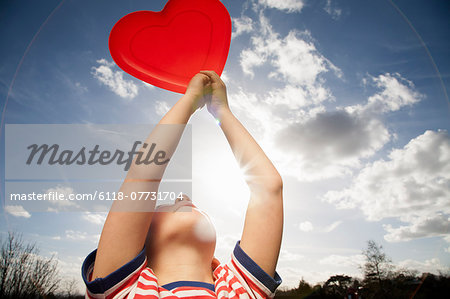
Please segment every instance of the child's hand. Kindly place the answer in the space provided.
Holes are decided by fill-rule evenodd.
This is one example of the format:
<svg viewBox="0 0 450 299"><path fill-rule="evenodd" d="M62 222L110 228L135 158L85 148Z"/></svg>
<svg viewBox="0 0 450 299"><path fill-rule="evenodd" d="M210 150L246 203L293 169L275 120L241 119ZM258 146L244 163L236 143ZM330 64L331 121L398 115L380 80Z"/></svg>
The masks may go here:
<svg viewBox="0 0 450 299"><path fill-rule="evenodd" d="M207 75L198 73L193 77L189 83L185 94L191 102L193 108L192 112L194 112L198 109L202 108L206 104L206 100L205 96L209 94L209 90L211 85L210 79Z"/></svg>
<svg viewBox="0 0 450 299"><path fill-rule="evenodd" d="M229 109L226 88L225 84L217 74L213 71L201 71L200 73L205 75L209 77L210 83L210 89L211 95L207 101L207 108L210 113L215 117L220 119L221 114L225 111Z"/></svg>

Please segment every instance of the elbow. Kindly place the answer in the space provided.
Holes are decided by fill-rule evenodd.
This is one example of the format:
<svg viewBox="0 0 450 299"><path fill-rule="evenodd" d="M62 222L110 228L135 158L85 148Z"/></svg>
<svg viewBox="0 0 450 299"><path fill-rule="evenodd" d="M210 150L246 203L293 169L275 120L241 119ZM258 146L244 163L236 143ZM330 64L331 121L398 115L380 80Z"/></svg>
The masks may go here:
<svg viewBox="0 0 450 299"><path fill-rule="evenodd" d="M248 182L251 191L256 193L277 194L281 194L283 189L283 182L282 178L278 173L275 174L270 176L266 176L263 180L254 181L252 182Z"/></svg>
<svg viewBox="0 0 450 299"><path fill-rule="evenodd" d="M270 183L269 181L267 188L268 186L269 191L279 193L281 193L283 189L283 182L282 178L278 172L272 179L271 177Z"/></svg>

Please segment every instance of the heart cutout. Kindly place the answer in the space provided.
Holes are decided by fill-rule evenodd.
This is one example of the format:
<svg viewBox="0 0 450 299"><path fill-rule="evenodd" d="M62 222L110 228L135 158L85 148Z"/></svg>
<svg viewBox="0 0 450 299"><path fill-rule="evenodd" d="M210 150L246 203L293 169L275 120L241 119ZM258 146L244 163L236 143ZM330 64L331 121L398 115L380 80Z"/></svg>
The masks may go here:
<svg viewBox="0 0 450 299"><path fill-rule="evenodd" d="M121 69L133 76L141 80L164 89L180 93L184 93L191 78L201 70L214 70L217 74L221 75L227 59L231 40L231 18L223 4L218 0L169 0L162 11L158 12L148 11L139 11L128 14L119 20L112 29L109 38L109 47L112 58Z"/></svg>

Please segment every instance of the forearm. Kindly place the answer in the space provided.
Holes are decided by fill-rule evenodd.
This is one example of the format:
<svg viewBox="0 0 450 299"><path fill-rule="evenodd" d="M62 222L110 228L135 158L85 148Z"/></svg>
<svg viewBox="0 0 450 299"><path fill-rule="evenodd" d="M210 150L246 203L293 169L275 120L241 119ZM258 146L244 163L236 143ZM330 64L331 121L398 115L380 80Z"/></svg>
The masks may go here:
<svg viewBox="0 0 450 299"><path fill-rule="evenodd" d="M239 165L244 172L244 177L251 191L245 219L244 227L240 243L241 247L250 257L258 265L269 275L274 276L280 248L283 226L283 206L282 179L272 163L250 134L231 112L229 108L225 84L214 71L202 71L211 79L211 96L207 106L210 113L218 120Z"/></svg>
<svg viewBox="0 0 450 299"><path fill-rule="evenodd" d="M277 170L261 148L247 130L233 114L229 109L224 109L220 114L220 125L237 160L242 170L243 168L246 181L251 191L257 191L262 189L265 191L278 191L282 186L282 180Z"/></svg>
<svg viewBox="0 0 450 299"><path fill-rule="evenodd" d="M131 200L131 194L147 194L158 191L159 185L168 163L160 165L150 164L136 164L135 158L118 193L123 195L121 201L114 201L104 225L98 247L93 277L104 277L135 257L143 248L152 217L156 202L152 200ZM165 152L164 160L171 158L178 144L186 124L193 113L190 99L184 95L167 113L156 126L146 139L147 147L139 150L144 158L148 155L152 144L155 144L154 152L161 151Z"/></svg>
<svg viewBox="0 0 450 299"><path fill-rule="evenodd" d="M142 157L146 157L153 143L157 146L152 150L156 153L159 149L165 152L165 156L163 160L171 158L178 145L186 125L195 110L192 104L193 100L188 95L184 95L162 118L144 142L148 145L147 148L142 148L138 151L142 152ZM127 175L127 178L157 179L161 179L168 164L168 162L158 167L154 166L150 167L144 164L136 164L134 160Z"/></svg>
<svg viewBox="0 0 450 299"><path fill-rule="evenodd" d="M138 192L157 192L165 171L177 147L189 119L193 112L191 101L188 96L185 95L170 109L155 127L143 143L147 145L146 147L142 146L139 151L142 157L161 154L158 165L155 161L147 165L144 163L140 164L136 163L138 155L134 159L127 174L124 182L119 190L124 196L125 201L115 202L112 210L139 212L154 212L155 201L136 201L128 200L133 197L127 195ZM146 215L142 213L137 213L136 218L132 221L141 221L143 226L146 227L150 224L151 219L151 215ZM140 241L144 242L144 238Z"/></svg>
<svg viewBox="0 0 450 299"><path fill-rule="evenodd" d="M257 143L245 128L229 110L220 116L221 127L241 168L244 172L245 179L250 189L250 198L246 213L244 227L240 244L242 248L265 272L274 277L277 262L281 243L283 227L283 208L282 179L275 167Z"/></svg>
<svg viewBox="0 0 450 299"><path fill-rule="evenodd" d="M191 116L195 110L192 103L194 102L190 95L183 95L183 97L168 111L160 121L159 124L187 124Z"/></svg>

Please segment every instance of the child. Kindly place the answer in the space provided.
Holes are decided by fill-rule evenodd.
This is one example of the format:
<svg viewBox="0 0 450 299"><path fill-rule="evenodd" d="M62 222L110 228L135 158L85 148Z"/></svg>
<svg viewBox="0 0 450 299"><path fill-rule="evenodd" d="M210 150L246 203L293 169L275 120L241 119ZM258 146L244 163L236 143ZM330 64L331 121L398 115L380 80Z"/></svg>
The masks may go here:
<svg viewBox="0 0 450 299"><path fill-rule="evenodd" d="M211 225L205 213L198 209L185 194L172 205L155 208L155 201L132 202L134 210L122 209L130 203L115 201L105 222L97 250L91 253L83 263L82 273L87 289L86 298L174 298L190 297L213 298L271 298L282 280L275 271L281 243L283 222L282 184L281 176L256 142L229 109L225 85L214 71L202 71L191 79L185 94L160 121L148 138L149 144L156 138L158 146L164 148L170 157L175 150L185 125L193 113L206 104L209 112L217 119L239 164L246 167L246 180L250 190L250 196L241 240L236 243L230 262L221 265L214 257L215 239L198 237L198 225L203 230L211 230ZM151 192L157 191L166 165L154 167L133 163L120 190L124 195L142 191ZM158 131L166 124L179 125L170 133ZM147 149L141 148L144 155Z"/></svg>

